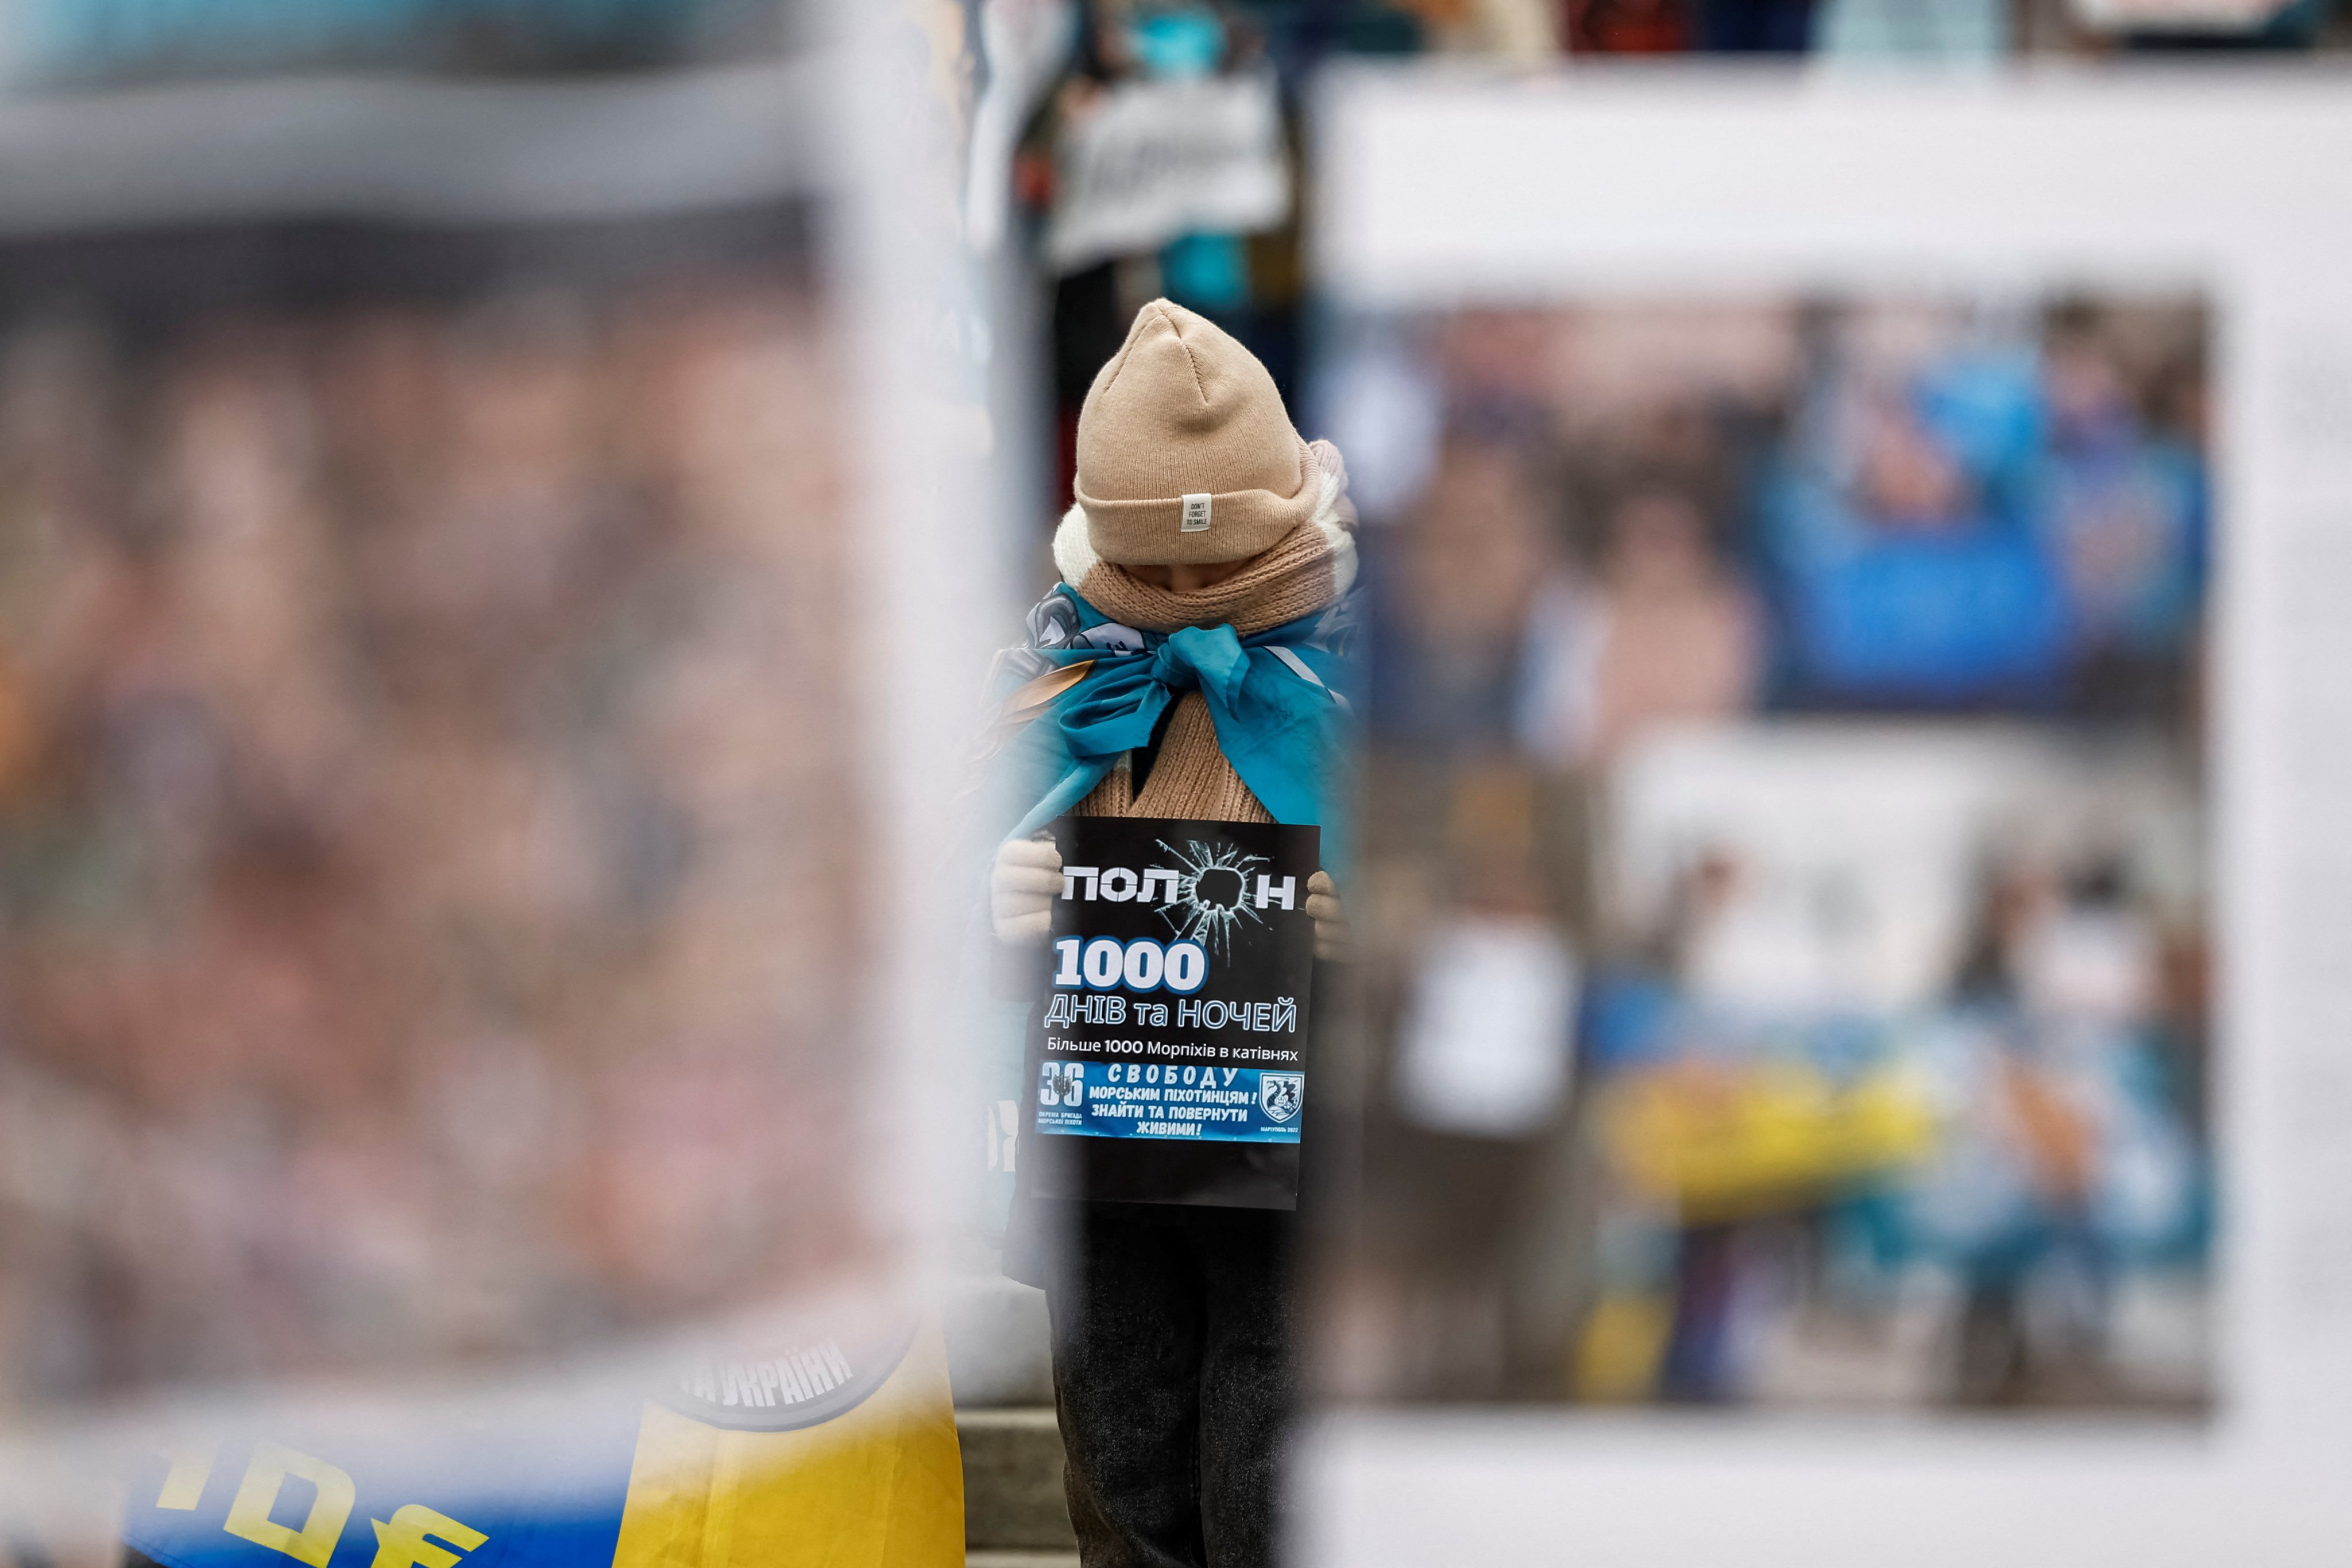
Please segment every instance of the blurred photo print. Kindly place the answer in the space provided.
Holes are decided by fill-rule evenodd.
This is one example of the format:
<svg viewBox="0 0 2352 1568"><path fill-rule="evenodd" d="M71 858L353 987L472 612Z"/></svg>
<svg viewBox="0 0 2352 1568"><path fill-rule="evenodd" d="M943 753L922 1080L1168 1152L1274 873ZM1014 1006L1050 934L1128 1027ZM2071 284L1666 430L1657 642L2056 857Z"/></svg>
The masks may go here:
<svg viewBox="0 0 2352 1568"><path fill-rule="evenodd" d="M904 1290L916 1247L883 1178L896 1137L877 1105L915 1121L875 1040L876 867L890 851L856 731L856 317L824 260L835 208L817 187L803 67L766 58L673 76L666 54L639 74L537 82L375 79L337 94L267 75L158 89L126 130L119 102L66 92L44 108L47 175L0 150L0 189L26 194L0 231L0 1563L248 1568L277 1562L560 1568L614 1562L769 1563L818 1515L835 1562L958 1550L962 1521L956 1437L938 1310ZM252 126L240 168L191 151L228 125Z"/></svg>
<svg viewBox="0 0 2352 1568"><path fill-rule="evenodd" d="M1339 442L1362 461L1371 699L1363 784L1365 1162L1329 1243L1323 1386L1343 1401L2200 1413L2214 1394L2210 1331L2216 1196L2210 1121L2209 887L2203 753L2210 539L2210 311L2193 294L1992 291L1927 296L1890 291L1585 298L1547 308L1362 312L1334 324L1322 384Z"/></svg>

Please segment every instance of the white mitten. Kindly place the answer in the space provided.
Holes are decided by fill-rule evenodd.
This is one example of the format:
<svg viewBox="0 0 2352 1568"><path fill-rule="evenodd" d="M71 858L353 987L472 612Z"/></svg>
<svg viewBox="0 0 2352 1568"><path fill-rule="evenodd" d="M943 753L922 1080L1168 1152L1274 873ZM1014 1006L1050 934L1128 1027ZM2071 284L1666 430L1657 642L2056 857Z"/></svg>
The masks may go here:
<svg viewBox="0 0 2352 1568"><path fill-rule="evenodd" d="M1327 961L1344 962L1349 958L1351 946L1351 931L1333 882L1328 872L1318 870L1308 879L1305 910L1314 919L1316 926L1315 957Z"/></svg>
<svg viewBox="0 0 2352 1568"><path fill-rule="evenodd" d="M1008 943L1042 944L1050 933L1051 906L1062 888L1061 859L1057 847L1049 836L1034 838L1008 840L1001 846L994 858L991 879L991 910L996 938Z"/></svg>

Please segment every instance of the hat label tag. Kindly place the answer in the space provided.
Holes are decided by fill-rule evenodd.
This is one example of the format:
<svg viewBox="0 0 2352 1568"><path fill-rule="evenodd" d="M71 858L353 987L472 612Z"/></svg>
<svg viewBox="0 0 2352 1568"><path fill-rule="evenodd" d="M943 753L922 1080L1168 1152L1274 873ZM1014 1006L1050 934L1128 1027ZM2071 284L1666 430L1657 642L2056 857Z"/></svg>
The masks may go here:
<svg viewBox="0 0 2352 1568"><path fill-rule="evenodd" d="M1207 531L1211 525L1213 495L1206 493L1185 494L1181 498L1181 517L1180 531L1183 532Z"/></svg>

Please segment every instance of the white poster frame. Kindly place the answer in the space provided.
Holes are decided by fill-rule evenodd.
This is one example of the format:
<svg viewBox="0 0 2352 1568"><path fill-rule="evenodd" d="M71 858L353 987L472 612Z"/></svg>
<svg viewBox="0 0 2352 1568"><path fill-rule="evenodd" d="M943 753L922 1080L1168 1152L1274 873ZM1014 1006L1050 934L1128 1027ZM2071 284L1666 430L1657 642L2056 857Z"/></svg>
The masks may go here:
<svg viewBox="0 0 2352 1568"><path fill-rule="evenodd" d="M1358 1568L1430 1563L1804 1568L2337 1563L2352 1535L2352 75L2302 67L2046 71L1964 78L1594 65L1524 78L1438 67L1349 68L1326 77L1314 107L1311 263L1327 308L1342 312L1780 291L2197 289L2214 307L2216 579L2210 768L2217 954L2215 1092L2221 1202L2214 1410L2205 1419L2050 1415L1867 1416L1472 1408L1325 1410L1312 1428L1300 1469L1305 1558Z"/></svg>

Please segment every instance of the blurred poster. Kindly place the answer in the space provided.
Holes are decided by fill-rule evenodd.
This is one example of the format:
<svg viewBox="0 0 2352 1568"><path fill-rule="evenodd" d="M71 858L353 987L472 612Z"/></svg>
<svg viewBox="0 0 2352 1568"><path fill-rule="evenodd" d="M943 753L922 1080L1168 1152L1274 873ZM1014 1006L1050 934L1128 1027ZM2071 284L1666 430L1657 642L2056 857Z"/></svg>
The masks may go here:
<svg viewBox="0 0 2352 1568"><path fill-rule="evenodd" d="M1255 233L1279 226L1289 214L1291 193L1277 84L1271 71L1128 81L1106 87L1064 124L1057 153L1055 203L1044 244L1049 267L1070 272L1112 257L1156 249L1191 231Z"/></svg>
<svg viewBox="0 0 2352 1568"><path fill-rule="evenodd" d="M1373 656L1363 881L1373 1098L1361 1194L1334 1273L1343 1393L1378 1398L2200 1411L2210 1397L2212 1216L2203 670L2210 547L2206 307L2195 297L1994 292L1941 299L1887 293L1580 300L1549 308L1403 312L1340 325L1326 369L1337 442L1407 478L1366 513Z"/></svg>

